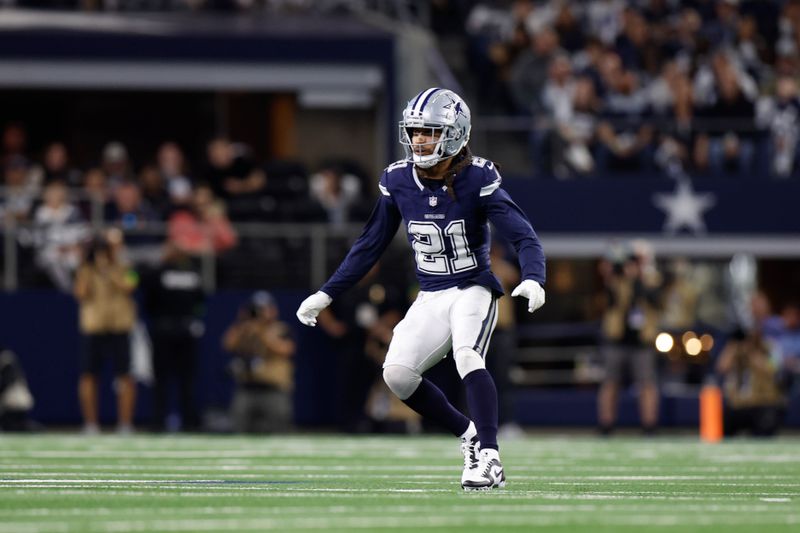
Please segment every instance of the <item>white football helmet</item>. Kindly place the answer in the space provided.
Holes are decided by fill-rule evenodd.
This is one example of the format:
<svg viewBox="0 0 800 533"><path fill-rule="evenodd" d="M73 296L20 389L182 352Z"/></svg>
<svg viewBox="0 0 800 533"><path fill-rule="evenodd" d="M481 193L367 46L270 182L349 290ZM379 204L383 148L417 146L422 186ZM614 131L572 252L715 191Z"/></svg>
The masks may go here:
<svg viewBox="0 0 800 533"><path fill-rule="evenodd" d="M399 123L399 132L400 142L404 147L407 160L422 168L428 168L459 153L469 140L471 125L471 115L468 107L461 97L451 90L436 88L430 88L421 92L409 101L404 110L402 119ZM435 138L433 153L424 155L416 152L424 145L412 144L412 130L422 128L431 130L431 136Z"/></svg>

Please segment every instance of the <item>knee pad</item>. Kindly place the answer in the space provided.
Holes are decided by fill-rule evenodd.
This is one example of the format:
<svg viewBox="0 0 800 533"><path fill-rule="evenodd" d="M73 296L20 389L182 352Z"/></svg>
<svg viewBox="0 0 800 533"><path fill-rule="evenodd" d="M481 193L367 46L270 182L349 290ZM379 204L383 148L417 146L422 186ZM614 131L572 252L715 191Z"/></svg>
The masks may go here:
<svg viewBox="0 0 800 533"><path fill-rule="evenodd" d="M396 396L402 400L406 399L412 395L419 385L422 379L419 373L401 365L387 365L383 371L383 376L384 380L390 389Z"/></svg>
<svg viewBox="0 0 800 533"><path fill-rule="evenodd" d="M454 355L456 365L459 375L462 379L471 372L478 369L485 369L485 361L476 351L470 348L462 347Z"/></svg>

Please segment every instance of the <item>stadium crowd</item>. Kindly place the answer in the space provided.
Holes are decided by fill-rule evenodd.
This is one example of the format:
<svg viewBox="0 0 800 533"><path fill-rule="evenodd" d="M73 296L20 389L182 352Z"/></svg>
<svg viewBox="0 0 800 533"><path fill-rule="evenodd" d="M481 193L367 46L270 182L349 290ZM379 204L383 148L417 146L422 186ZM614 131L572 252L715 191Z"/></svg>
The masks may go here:
<svg viewBox="0 0 800 533"><path fill-rule="evenodd" d="M9 123L2 132L2 160L4 193L0 197L0 217L21 226L19 237L22 285L53 286L69 292L73 274L81 259L81 247L91 240L93 228L112 224L123 231L130 259L135 263L158 263L165 240L193 256L222 254L237 247L239 240L232 222L326 222L334 226L364 219L370 202L362 201L363 172L354 163L342 162L324 164L310 176L303 164L285 161L265 164L255 162L248 147L222 137L209 140L205 161L190 166L180 146L173 142L162 142L150 162L132 161L124 144L114 141L107 143L99 155L99 162L81 169L72 164L68 148L60 141L49 143L38 158L28 152L23 124Z"/></svg>
<svg viewBox="0 0 800 533"><path fill-rule="evenodd" d="M470 99L479 113L531 118L530 153L536 174L561 178L608 175L655 175L686 171L692 175L790 178L800 174L798 77L800 73L800 0L508 0L502 1L446 0L432 3L410 3L401 7L443 39L454 38L466 57L448 57L467 66L460 81L476 96ZM27 7L51 7L100 11L206 11L240 13L310 15L338 11L380 10L379 4L345 1L310 2L303 0L64 0L56 3L31 0L6 0L6 4ZM259 188L257 180L243 186Z"/></svg>
<svg viewBox="0 0 800 533"><path fill-rule="evenodd" d="M539 172L562 177L672 172L684 168L692 175L797 177L798 170L798 91L800 27L800 1L677 0L596 0L584 2L554 0L538 2L519 0L504 8L488 2L476 4L466 16L470 64L482 82L478 88L485 113L530 115L537 126L532 136L533 161Z"/></svg>

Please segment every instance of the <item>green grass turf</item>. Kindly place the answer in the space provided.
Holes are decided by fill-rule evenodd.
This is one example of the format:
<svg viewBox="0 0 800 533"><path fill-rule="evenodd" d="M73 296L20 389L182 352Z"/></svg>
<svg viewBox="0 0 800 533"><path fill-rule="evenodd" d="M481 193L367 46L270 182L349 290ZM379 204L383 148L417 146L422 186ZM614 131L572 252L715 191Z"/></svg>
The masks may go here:
<svg viewBox="0 0 800 533"><path fill-rule="evenodd" d="M74 436L72 435L0 436L0 533L163 531L167 532L254 531L528 531L591 532L688 531L757 532L800 531L800 440L790 438L766 441L735 440L718 445L704 445L691 438L657 438L653 439L534 436L502 443L502 456L509 480L506 489L464 494L459 485L461 465L457 439L442 437L341 437L337 436L245 437Z"/></svg>

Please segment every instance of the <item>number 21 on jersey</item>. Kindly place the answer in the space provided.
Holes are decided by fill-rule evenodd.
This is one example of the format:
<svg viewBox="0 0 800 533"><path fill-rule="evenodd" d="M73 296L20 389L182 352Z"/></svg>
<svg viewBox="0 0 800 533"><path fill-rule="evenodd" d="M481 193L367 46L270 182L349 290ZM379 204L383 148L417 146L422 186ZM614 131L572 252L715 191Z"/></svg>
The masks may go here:
<svg viewBox="0 0 800 533"><path fill-rule="evenodd" d="M442 275L461 272L476 267L477 263L474 254L470 251L466 236L466 227L463 218L449 223L443 231L436 223L428 221L409 221L408 226L408 233L413 236L412 246L415 252L415 257L419 270L429 274ZM445 234L451 240L452 258L447 255L444 238Z"/></svg>

